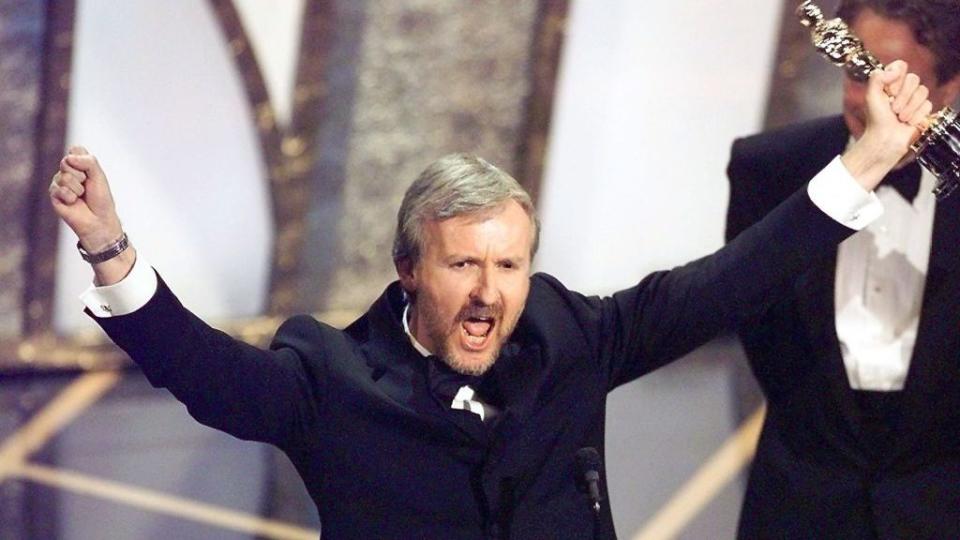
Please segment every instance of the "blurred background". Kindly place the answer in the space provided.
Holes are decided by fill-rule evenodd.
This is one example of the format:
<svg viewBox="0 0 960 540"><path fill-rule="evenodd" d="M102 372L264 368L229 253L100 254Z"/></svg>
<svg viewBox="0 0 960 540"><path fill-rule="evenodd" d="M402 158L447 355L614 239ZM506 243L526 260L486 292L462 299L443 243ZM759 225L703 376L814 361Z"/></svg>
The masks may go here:
<svg viewBox="0 0 960 540"><path fill-rule="evenodd" d="M0 471L0 539L175 538L316 538L321 526L301 482L284 457L270 447L240 441L197 425L165 391L155 391L82 312L78 298L93 276L76 253L74 235L58 224L47 202L46 187L67 145L82 144L96 154L108 173L126 231L190 309L241 339L264 345L285 316L306 311L337 326L351 322L395 277L390 255L395 213L404 189L429 162L449 152L476 152L514 174L537 200L544 231L535 269L554 274L572 289L606 295L656 271L708 254L722 245L727 188L724 170L733 138L839 109L840 73L817 57L793 14L797 0L636 2L623 0L0 0ZM734 338L726 337L612 394L606 460L616 526L620 538L732 538L763 406Z"/></svg>

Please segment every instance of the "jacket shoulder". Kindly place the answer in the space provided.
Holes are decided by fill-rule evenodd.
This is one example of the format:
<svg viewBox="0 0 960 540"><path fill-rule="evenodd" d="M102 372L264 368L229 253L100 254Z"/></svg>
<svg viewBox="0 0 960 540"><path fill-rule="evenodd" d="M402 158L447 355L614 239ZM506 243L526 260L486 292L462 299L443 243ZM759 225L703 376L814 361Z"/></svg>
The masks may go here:
<svg viewBox="0 0 960 540"><path fill-rule="evenodd" d="M842 150L850 134L840 116L832 116L795 124L737 139L734 143L731 155L731 163L739 159L780 166L788 168L793 164L799 164L799 159L808 159L813 154L834 155Z"/></svg>
<svg viewBox="0 0 960 540"><path fill-rule="evenodd" d="M835 116L805 122L738 139L733 144L727 171L730 193L727 215L726 238L731 239L761 218L808 182L834 158L844 150L850 135L841 116Z"/></svg>
<svg viewBox="0 0 960 540"><path fill-rule="evenodd" d="M294 315L283 322L277 331L269 347L274 350L288 348L297 352L300 357L315 361L320 360L326 363L356 349L357 342L344 331L333 327L309 315Z"/></svg>
<svg viewBox="0 0 960 540"><path fill-rule="evenodd" d="M603 315L603 301L598 297L585 295L569 289L554 276L544 273L536 273L531 278L531 288L521 321L524 334L534 333L538 340L553 343L581 351L587 341L591 350L595 350L597 334Z"/></svg>

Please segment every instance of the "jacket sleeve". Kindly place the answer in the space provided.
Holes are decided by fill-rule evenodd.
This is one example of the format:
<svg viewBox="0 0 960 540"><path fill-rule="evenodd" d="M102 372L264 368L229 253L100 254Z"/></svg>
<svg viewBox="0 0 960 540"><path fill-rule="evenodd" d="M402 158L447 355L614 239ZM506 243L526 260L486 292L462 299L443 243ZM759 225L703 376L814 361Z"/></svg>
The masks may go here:
<svg viewBox="0 0 960 540"><path fill-rule="evenodd" d="M601 302L599 355L607 367L611 388L632 380L689 352L726 330L734 330L746 321L755 318L776 301L778 293L791 284L804 268L823 256L854 231L831 219L811 202L804 189L800 189L754 225L745 229L731 242L713 254L674 269L650 274L636 286L617 293Z"/></svg>
<svg viewBox="0 0 960 540"><path fill-rule="evenodd" d="M766 187L759 179L774 177L775 172L765 170L764 166L765 160L751 159L744 156L751 152L745 148L751 144L745 139L737 139L732 146L730 159L726 170L730 192L726 218L725 241L729 242L739 234L758 221L775 207L768 202L770 197L761 196ZM791 193L783 193L776 201L778 202L786 198Z"/></svg>
<svg viewBox="0 0 960 540"><path fill-rule="evenodd" d="M315 335L320 325L310 317L300 316L288 320L279 329L269 350L258 349L209 326L182 306L161 278L156 293L144 307L128 315L94 319L106 332L141 368L153 386L167 388L199 422L243 439L255 440L286 447L318 419L324 379L324 360Z"/></svg>

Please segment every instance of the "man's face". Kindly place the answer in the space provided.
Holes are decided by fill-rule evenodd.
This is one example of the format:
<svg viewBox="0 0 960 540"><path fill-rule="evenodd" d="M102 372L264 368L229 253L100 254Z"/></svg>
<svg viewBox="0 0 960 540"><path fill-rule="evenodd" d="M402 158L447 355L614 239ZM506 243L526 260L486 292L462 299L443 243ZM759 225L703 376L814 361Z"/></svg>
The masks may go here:
<svg viewBox="0 0 960 540"><path fill-rule="evenodd" d="M911 29L905 22L881 16L869 8L864 8L850 25L855 34L862 40L867 50L871 52L885 65L900 58L908 63L909 71L919 75L922 84L926 85L930 91L929 99L933 105L935 111L953 103L960 88L960 75L949 81L938 81L936 75L936 60L932 51L925 46L918 44ZM864 133L866 113L866 83L857 82L847 77L844 82L844 95L843 100L844 118L849 129L856 139Z"/></svg>
<svg viewBox="0 0 960 540"><path fill-rule="evenodd" d="M403 287L415 299L411 309L411 331L419 342L458 372L475 375L485 373L496 359L502 346L512 332L523 309L529 290L530 260L533 235L533 225L529 216L517 202L510 200L489 211L425 223L423 243L419 261L414 265L399 263L398 269Z"/></svg>

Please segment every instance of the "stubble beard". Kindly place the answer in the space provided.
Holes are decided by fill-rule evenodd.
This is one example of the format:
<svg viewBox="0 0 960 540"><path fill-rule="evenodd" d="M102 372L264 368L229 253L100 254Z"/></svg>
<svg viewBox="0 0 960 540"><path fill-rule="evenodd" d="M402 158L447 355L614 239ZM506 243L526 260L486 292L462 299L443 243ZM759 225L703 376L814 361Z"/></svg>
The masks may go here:
<svg viewBox="0 0 960 540"><path fill-rule="evenodd" d="M499 356L503 343L508 339L516 324L516 318L512 321L505 321L503 317L503 309L499 306L465 306L454 319L452 328L447 321L442 320L437 310L433 308L429 301L425 302L422 302L417 316L424 317L427 334L437 350L431 351L453 370L464 375L475 376L482 376L494 365ZM496 312L496 324L490 331L495 334L489 338L495 340L486 356L479 359L466 359L456 350L451 350L450 341L458 341L460 337L461 323L470 311L479 309Z"/></svg>

